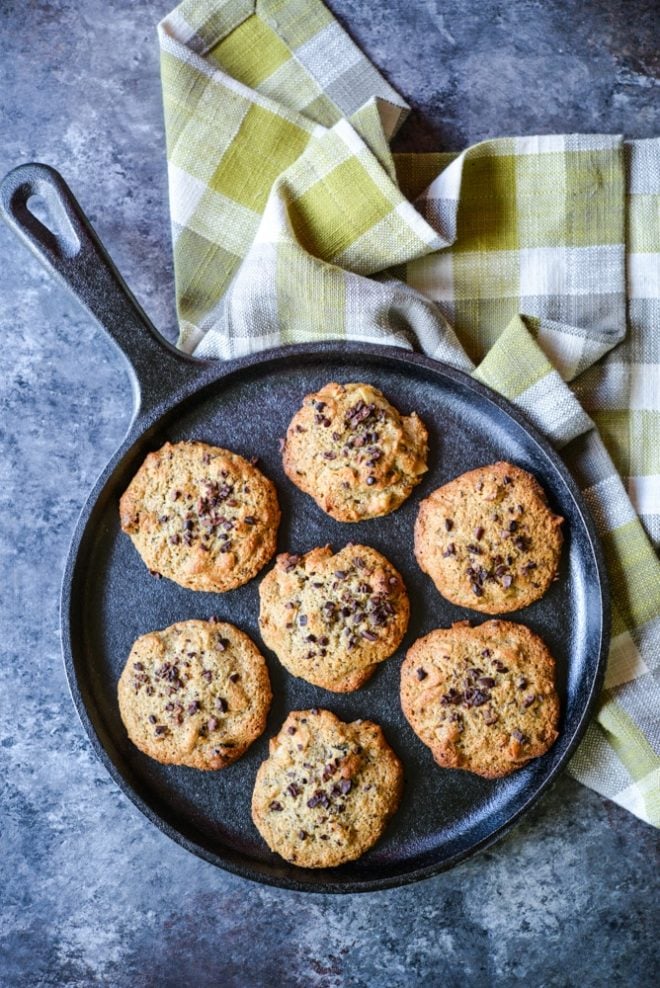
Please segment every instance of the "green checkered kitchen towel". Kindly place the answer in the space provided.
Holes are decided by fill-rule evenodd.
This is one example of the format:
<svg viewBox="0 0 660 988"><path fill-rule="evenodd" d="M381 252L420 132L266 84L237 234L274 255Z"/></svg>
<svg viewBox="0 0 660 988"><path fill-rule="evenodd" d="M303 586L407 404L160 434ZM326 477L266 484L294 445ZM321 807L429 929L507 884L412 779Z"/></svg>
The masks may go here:
<svg viewBox="0 0 660 988"><path fill-rule="evenodd" d="M660 567L650 540L660 536L660 141L623 142L619 137L584 135L492 139L458 154L392 155L387 144L406 114L406 105L355 46L319 0L186 0L159 25L180 341L181 348L199 355L228 358L284 343L328 338L355 339L415 348L470 372L515 402L561 450L590 504L605 548L613 597L612 646L599 710L569 768L576 778L656 826L660 825L660 690L654 679L660 652Z"/></svg>

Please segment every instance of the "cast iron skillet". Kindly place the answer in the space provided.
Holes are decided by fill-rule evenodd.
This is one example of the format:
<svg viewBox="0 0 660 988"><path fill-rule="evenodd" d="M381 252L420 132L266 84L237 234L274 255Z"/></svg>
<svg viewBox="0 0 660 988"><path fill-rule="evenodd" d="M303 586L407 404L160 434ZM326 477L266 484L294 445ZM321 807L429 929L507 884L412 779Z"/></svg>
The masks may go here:
<svg viewBox="0 0 660 988"><path fill-rule="evenodd" d="M63 583L61 609L64 662L74 704L95 751L119 786L159 829L202 858L246 878L294 889L321 892L369 891L400 885L433 875L494 842L536 801L569 759L584 732L600 688L608 639L608 596L603 559L590 515L574 482L554 450L507 401L454 368L397 348L337 342L279 348L230 362L202 362L179 353L158 334L121 279L62 178L52 169L35 163L14 169L0 187L0 207L6 221L109 333L126 358L133 386L134 416L125 439L92 490L73 535ZM139 635L182 619L217 615L245 629L259 644L257 580L225 595L188 592L167 580L153 580L118 525L117 500L148 451L182 438L198 438L259 458L264 472L276 482L283 510L279 549L301 552L327 542L338 548L349 541L370 543L390 557L404 576L412 601L411 625L401 650L382 666L367 686L351 695L332 694L289 676L266 649L275 697L266 732L240 761L220 773L162 766L140 754L128 741L117 711L115 686L133 640ZM566 520L561 578L541 601L509 617L523 621L543 636L557 659L562 706L561 736L549 753L508 778L494 782L437 767L402 717L398 697L399 665L407 646L419 635L459 619L485 620L482 615L455 607L440 597L412 559L412 529L419 500L435 487L467 469L505 457L533 472L549 493L552 505ZM264 846L248 815L255 771L288 710L324 705L346 719L371 718L379 722L407 768L403 803L381 842L358 862L334 870L308 871L287 865ZM431 470L405 506L387 518L346 526L329 519L282 475L277 441L304 395L331 379L372 381L404 412L415 408L430 428ZM32 196L45 198L58 231L53 234L29 209Z"/></svg>

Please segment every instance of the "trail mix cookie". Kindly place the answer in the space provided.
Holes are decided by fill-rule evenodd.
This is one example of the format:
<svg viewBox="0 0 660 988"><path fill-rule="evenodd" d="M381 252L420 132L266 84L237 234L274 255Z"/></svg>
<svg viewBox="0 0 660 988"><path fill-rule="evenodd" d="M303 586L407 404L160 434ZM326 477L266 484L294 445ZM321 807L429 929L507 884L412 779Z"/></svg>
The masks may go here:
<svg viewBox="0 0 660 988"><path fill-rule="evenodd" d="M220 769L237 760L264 730L272 696L267 668L263 657L249 637L233 625L216 621L189 620L141 636L134 644L118 684L118 698L121 717L131 741L144 753L164 764L184 765L200 769Z"/></svg>
<svg viewBox="0 0 660 988"><path fill-rule="evenodd" d="M507 621L492 620L472 629L467 622L460 622L447 629L439 629L414 642L401 668L401 700L403 711L413 730L430 749L437 763L443 767L464 769L486 778L503 777L549 749L558 736L559 701L555 687L555 662L544 642L527 627Z"/></svg>
<svg viewBox="0 0 660 988"><path fill-rule="evenodd" d="M415 527L415 554L420 568L429 575L442 595L455 604L491 614L511 611L525 606L542 597L557 574L562 542L561 526L563 519L550 510L543 490L531 474L506 462L499 462L466 473L434 491L421 505Z"/></svg>
<svg viewBox="0 0 660 988"><path fill-rule="evenodd" d="M388 514L404 503L427 469L427 429L415 413L403 417L376 388L361 383L329 383L316 393L308 395L289 425L282 449L284 470L291 481L314 499L323 510L338 521L355 522Z"/></svg>
<svg viewBox="0 0 660 988"><path fill-rule="evenodd" d="M270 848L291 863L308 868L332 867L358 858L380 838L388 821L399 805L403 782L403 766L386 741L379 726L369 721L343 722L328 710L315 710L291 712L277 736L270 741L269 758L259 767L252 799L252 815L255 825Z"/></svg>
<svg viewBox="0 0 660 988"><path fill-rule="evenodd" d="M272 649L289 672L321 687L338 692L354 691L370 678L379 663L388 658L398 647L406 631L409 615L409 601L401 576L385 557L370 547L350 544L334 555L330 546L314 549L304 555L283 554L278 556L276 565L260 583L260 630L265 644Z"/></svg>
<svg viewBox="0 0 660 988"><path fill-rule="evenodd" d="M257 574L275 552L280 513L275 486L254 465L235 453L199 442L167 444L147 456L120 501L121 529L128 534L152 574L166 577L191 590L224 592L245 584Z"/></svg>

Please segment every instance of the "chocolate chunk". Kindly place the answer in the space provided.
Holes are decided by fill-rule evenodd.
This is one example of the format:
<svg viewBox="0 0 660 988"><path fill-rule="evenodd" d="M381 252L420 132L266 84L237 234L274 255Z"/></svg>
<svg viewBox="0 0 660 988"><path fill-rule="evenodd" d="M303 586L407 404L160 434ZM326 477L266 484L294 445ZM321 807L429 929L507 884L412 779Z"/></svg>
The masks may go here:
<svg viewBox="0 0 660 988"><path fill-rule="evenodd" d="M446 694L441 697L441 705L445 706L448 705L456 705L462 702L464 698L462 694L453 687L451 687Z"/></svg>
<svg viewBox="0 0 660 988"><path fill-rule="evenodd" d="M163 725L159 725L155 727L154 732L155 735L160 736L164 735L167 731L167 727Z"/></svg>
<svg viewBox="0 0 660 988"><path fill-rule="evenodd" d="M464 705L468 708L475 706L480 706L486 703L490 699L490 695L486 692L478 689L466 689L464 695Z"/></svg>
<svg viewBox="0 0 660 988"><path fill-rule="evenodd" d="M449 543L443 553L443 557L446 558L456 554L456 548L454 543Z"/></svg>
<svg viewBox="0 0 660 988"><path fill-rule="evenodd" d="M269 810L275 812L279 812L283 810L283 807L281 803L277 801L272 801L269 805Z"/></svg>
<svg viewBox="0 0 660 988"><path fill-rule="evenodd" d="M287 793L293 798L297 797L302 791L299 786L292 782L287 788Z"/></svg>
<svg viewBox="0 0 660 988"><path fill-rule="evenodd" d="M416 670L416 675L418 680L421 681L428 677L428 673L421 667Z"/></svg>
<svg viewBox="0 0 660 988"><path fill-rule="evenodd" d="M472 592L476 595L475 596L479 597L483 596L484 591L476 582L471 585Z"/></svg>
<svg viewBox="0 0 660 988"><path fill-rule="evenodd" d="M368 630L363 630L361 633L361 637L368 641L372 642L377 641L377 635L372 632Z"/></svg>
<svg viewBox="0 0 660 988"><path fill-rule="evenodd" d="M488 658L492 655L492 651L488 648L484 648L481 653L482 657Z"/></svg>
<svg viewBox="0 0 660 988"><path fill-rule="evenodd" d="M199 701L195 700L190 703L187 708L187 713L192 715L200 710L201 706Z"/></svg>
<svg viewBox="0 0 660 988"><path fill-rule="evenodd" d="M253 526L257 524L257 519L253 516L249 515L244 518L245 524L250 525L248 526Z"/></svg>
<svg viewBox="0 0 660 988"><path fill-rule="evenodd" d="M491 709L484 711L483 716L484 721L487 725L491 725L497 722L498 717Z"/></svg>
<svg viewBox="0 0 660 988"><path fill-rule="evenodd" d="M208 730L213 731L217 730L217 729L219 725L219 721L215 718L211 718L208 722Z"/></svg>
<svg viewBox="0 0 660 988"><path fill-rule="evenodd" d="M483 535L485 530L482 526L477 526L474 530L474 536L476 540L480 540L481 539Z"/></svg>
<svg viewBox="0 0 660 988"><path fill-rule="evenodd" d="M311 798L307 802L307 807L312 809L321 806L327 809L329 805L329 799L326 793L322 790L317 790Z"/></svg>
<svg viewBox="0 0 660 988"><path fill-rule="evenodd" d="M486 676L482 676L477 679L479 685L488 688L492 688L495 684L495 680L491 677Z"/></svg>
<svg viewBox="0 0 660 988"><path fill-rule="evenodd" d="M217 697L215 701L215 705L216 709L224 713L226 713L228 709L228 703L225 698L221 697Z"/></svg>
<svg viewBox="0 0 660 988"><path fill-rule="evenodd" d="M452 530L454 523L452 519L446 518L444 522L445 528L448 532Z"/></svg>
<svg viewBox="0 0 660 988"><path fill-rule="evenodd" d="M521 677L517 680L516 684L517 688L521 690L526 688L528 684L528 682L526 678L525 677Z"/></svg>
<svg viewBox="0 0 660 988"><path fill-rule="evenodd" d="M514 539L514 544L518 550L522 552L526 551L529 547L529 541L525 537L521 535Z"/></svg>
<svg viewBox="0 0 660 988"><path fill-rule="evenodd" d="M174 534L169 537L169 540L170 544L174 545L178 545L180 542L180 538L178 534Z"/></svg>
<svg viewBox="0 0 660 988"><path fill-rule="evenodd" d="M497 671L503 673L508 671L508 667L505 666L502 662L498 660L494 660L494 666Z"/></svg>
<svg viewBox="0 0 660 988"><path fill-rule="evenodd" d="M370 475L366 478L366 485L371 486L376 483L376 479L374 476Z"/></svg>
<svg viewBox="0 0 660 988"><path fill-rule="evenodd" d="M294 735L297 731L296 727L293 726L289 726L286 732L290 735Z"/></svg>
<svg viewBox="0 0 660 988"><path fill-rule="evenodd" d="M303 614L299 615L298 620L299 625L303 627L307 625L308 621L308 619L306 615Z"/></svg>
<svg viewBox="0 0 660 988"><path fill-rule="evenodd" d="M203 670L201 674L202 678L208 683L212 682L213 675L211 670Z"/></svg>
<svg viewBox="0 0 660 988"><path fill-rule="evenodd" d="M523 708L527 708L533 704L536 698L535 694L528 694L523 700Z"/></svg>
<svg viewBox="0 0 660 988"><path fill-rule="evenodd" d="M302 841L306 839L308 835L306 831L302 830L301 829L298 833L298 838Z"/></svg>
<svg viewBox="0 0 660 988"><path fill-rule="evenodd" d="M154 724L156 724L157 720L156 716L152 714L148 716L149 723Z"/></svg>
<svg viewBox="0 0 660 988"><path fill-rule="evenodd" d="M134 662L133 664L133 668L139 671L143 671L144 667L143 663L139 662Z"/></svg>
<svg viewBox="0 0 660 988"><path fill-rule="evenodd" d="M344 580L347 576L347 572L342 570L339 570L334 572L334 576L339 580Z"/></svg>
<svg viewBox="0 0 660 988"><path fill-rule="evenodd" d="M234 673L230 674L229 679L232 683L237 683L240 679L240 675L237 673Z"/></svg>
<svg viewBox="0 0 660 988"><path fill-rule="evenodd" d="M525 744L528 740L523 733L516 729L512 732L511 736L517 741L521 744Z"/></svg>
<svg viewBox="0 0 660 988"><path fill-rule="evenodd" d="M508 525L508 530L511 534L512 533L516 531L518 527L518 523L514 520L511 520Z"/></svg>
<svg viewBox="0 0 660 988"><path fill-rule="evenodd" d="M349 779L342 779L339 784L340 790L343 795L347 795L351 791L352 787L352 781Z"/></svg>
<svg viewBox="0 0 660 988"><path fill-rule="evenodd" d="M508 589L512 585L513 579L510 574L506 574L501 578L502 586Z"/></svg>

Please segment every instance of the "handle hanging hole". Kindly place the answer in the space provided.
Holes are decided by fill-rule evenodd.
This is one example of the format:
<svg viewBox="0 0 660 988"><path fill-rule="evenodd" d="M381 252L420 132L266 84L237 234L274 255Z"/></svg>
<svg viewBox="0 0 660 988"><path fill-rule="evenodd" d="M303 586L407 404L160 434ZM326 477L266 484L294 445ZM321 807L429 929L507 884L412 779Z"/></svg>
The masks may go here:
<svg viewBox="0 0 660 988"><path fill-rule="evenodd" d="M80 250L81 244L61 203L46 183L38 192L29 196L26 203L27 210L35 220L53 236L57 248L61 254L67 257L74 257Z"/></svg>

